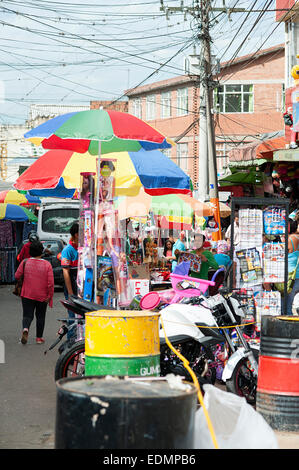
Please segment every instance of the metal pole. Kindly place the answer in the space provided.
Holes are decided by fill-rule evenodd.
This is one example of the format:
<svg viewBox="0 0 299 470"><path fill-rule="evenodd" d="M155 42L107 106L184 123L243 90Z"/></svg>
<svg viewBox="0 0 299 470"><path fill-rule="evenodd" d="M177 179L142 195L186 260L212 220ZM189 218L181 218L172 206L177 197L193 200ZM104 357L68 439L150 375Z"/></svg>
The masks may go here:
<svg viewBox="0 0 299 470"><path fill-rule="evenodd" d="M202 35L204 47L203 53L204 67L204 76L202 82L204 82L206 91L207 131L208 129L208 157L209 179L209 191L210 201L213 206L213 211L214 217L218 225L219 231L213 233L213 240L217 241L221 239L221 227L218 188L217 169L214 126L211 110L212 106L212 88L210 83L211 77L211 64L210 45L209 24L210 0L202 0L201 10L202 14Z"/></svg>
<svg viewBox="0 0 299 470"><path fill-rule="evenodd" d="M95 214L95 218L94 251L94 302L98 301L97 300L97 242L99 234L98 232L98 228L99 206L99 202L100 180L100 175L101 153L101 141L99 141L98 155L97 162L96 188L96 197Z"/></svg>
<svg viewBox="0 0 299 470"><path fill-rule="evenodd" d="M207 91L205 85L204 80L201 80L200 87L200 98L199 121L199 149L198 172L198 199L204 202L208 199L209 191L209 185L208 162L208 143L207 120L206 95ZM203 57L203 43L202 45L201 57Z"/></svg>

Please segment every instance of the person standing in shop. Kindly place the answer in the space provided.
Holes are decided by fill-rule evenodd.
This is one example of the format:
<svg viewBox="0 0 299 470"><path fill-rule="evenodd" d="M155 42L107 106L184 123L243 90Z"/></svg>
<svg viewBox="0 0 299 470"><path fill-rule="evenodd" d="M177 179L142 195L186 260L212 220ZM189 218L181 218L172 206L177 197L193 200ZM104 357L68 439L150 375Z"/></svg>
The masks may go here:
<svg viewBox="0 0 299 470"><path fill-rule="evenodd" d="M239 216L238 212L235 213L234 224L234 237L233 244L235 248L237 248L240 242L240 237L239 220ZM232 228L230 224L226 231L225 235L225 239L231 244L231 234Z"/></svg>
<svg viewBox="0 0 299 470"><path fill-rule="evenodd" d="M172 250L172 255L174 259L172 262L172 273L177 265L177 261L180 254L180 252L182 252L186 251L185 240L186 239L184 230L183 232L182 230L179 237L173 245Z"/></svg>
<svg viewBox="0 0 299 470"><path fill-rule="evenodd" d="M64 282L64 295L66 300L72 295L77 295L77 278L78 256L78 243L79 225L76 221L70 228L70 233L71 237L69 242L67 246L65 246L61 253L61 264L63 272ZM71 320L75 318L75 314L68 309L68 315L70 320L69 324L73 323ZM69 340L72 335L68 335Z"/></svg>
<svg viewBox="0 0 299 470"><path fill-rule="evenodd" d="M197 232L194 237L193 248L194 249L189 252L198 256L199 256L201 260L201 264L199 272L197 271L192 271L192 267L190 270L190 277L198 278L208 280L208 272L209 268L217 270L219 266L212 253L206 248L205 243L205 236Z"/></svg>

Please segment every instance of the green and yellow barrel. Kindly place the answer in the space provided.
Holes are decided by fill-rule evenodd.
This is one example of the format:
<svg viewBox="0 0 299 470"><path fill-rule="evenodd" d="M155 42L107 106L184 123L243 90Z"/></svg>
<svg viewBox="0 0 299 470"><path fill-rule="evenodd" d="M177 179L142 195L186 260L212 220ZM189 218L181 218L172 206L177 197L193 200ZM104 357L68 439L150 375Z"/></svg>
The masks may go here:
<svg viewBox="0 0 299 470"><path fill-rule="evenodd" d="M159 313L148 311L109 311L102 310L100 311L90 312L86 314L85 333L85 376L92 375L133 376L160 376L160 351L159 328Z"/></svg>

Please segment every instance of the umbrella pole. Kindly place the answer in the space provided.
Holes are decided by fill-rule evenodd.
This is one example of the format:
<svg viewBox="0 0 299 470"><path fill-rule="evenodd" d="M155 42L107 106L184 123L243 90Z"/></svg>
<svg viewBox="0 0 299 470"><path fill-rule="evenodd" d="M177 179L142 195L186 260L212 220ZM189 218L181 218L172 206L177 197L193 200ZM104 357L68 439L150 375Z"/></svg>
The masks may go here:
<svg viewBox="0 0 299 470"><path fill-rule="evenodd" d="M99 206L100 176L101 153L101 141L99 141L98 157L97 162L97 174L96 195L95 220L95 229L94 250L94 302L98 301L97 300L97 251L98 229L98 224Z"/></svg>
<svg viewBox="0 0 299 470"><path fill-rule="evenodd" d="M142 255L142 264L144 260L144 252L143 235L143 230L141 222L141 217L139 217L139 235L141 239Z"/></svg>

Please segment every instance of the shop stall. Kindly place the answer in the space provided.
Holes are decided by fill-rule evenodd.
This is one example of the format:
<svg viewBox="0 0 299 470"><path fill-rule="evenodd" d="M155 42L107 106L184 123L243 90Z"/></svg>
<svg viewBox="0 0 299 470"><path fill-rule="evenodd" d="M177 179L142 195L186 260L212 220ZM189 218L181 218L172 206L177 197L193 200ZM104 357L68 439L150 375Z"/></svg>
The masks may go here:
<svg viewBox="0 0 299 470"><path fill-rule="evenodd" d="M237 244L231 243L230 256L234 261L234 273L230 281L230 288L242 290L253 303L258 331L260 327L262 315L280 315L286 312L287 298L288 258L288 234L289 200L282 198L232 198L231 231L231 240L234 240L235 231L238 230L239 240ZM238 226L233 222L238 211L239 222Z"/></svg>

